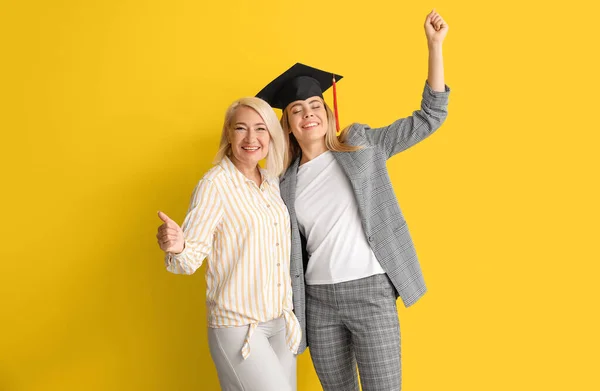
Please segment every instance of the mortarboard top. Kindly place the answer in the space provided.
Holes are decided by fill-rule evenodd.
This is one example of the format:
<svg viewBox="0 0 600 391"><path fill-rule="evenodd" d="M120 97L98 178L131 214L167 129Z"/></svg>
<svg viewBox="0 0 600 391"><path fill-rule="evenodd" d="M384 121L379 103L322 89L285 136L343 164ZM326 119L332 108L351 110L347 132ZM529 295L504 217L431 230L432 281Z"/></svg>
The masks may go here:
<svg viewBox="0 0 600 391"><path fill-rule="evenodd" d="M335 92L335 85L333 79L340 80L342 76L323 71L297 62L296 64L277 77L259 92L256 96L266 101L274 108L284 109L292 102L299 100L304 100L314 96L323 97L322 93L334 85L334 94Z"/></svg>

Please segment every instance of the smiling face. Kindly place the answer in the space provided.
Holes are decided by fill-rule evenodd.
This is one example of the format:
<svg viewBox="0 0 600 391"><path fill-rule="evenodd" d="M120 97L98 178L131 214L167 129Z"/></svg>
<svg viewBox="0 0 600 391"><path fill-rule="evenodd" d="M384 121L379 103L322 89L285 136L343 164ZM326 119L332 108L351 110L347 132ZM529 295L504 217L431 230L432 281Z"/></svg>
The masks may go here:
<svg viewBox="0 0 600 391"><path fill-rule="evenodd" d="M253 168L263 159L267 156L269 147L270 135L267 127L262 118L256 111L249 107L245 106L241 106L236 109L231 123L231 127L229 133L229 139L231 146L231 159L236 165L240 165L244 167Z"/></svg>
<svg viewBox="0 0 600 391"><path fill-rule="evenodd" d="M292 132L295 137L301 145L306 145L318 142L323 142L326 133L328 128L328 121L323 99L317 96L304 100L300 100L290 103L286 109L289 125Z"/></svg>

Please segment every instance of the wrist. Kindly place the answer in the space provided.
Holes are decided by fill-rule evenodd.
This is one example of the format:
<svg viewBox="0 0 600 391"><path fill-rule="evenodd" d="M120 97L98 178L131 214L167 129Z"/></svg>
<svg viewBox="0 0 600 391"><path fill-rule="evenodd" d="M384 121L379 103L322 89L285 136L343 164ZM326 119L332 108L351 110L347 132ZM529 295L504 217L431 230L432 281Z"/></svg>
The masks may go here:
<svg viewBox="0 0 600 391"><path fill-rule="evenodd" d="M185 242L184 242L179 251L175 251L175 248L173 251L169 251L171 254L176 256L182 254L185 249Z"/></svg>
<svg viewBox="0 0 600 391"><path fill-rule="evenodd" d="M428 40L428 48L429 52L436 53L440 53L442 52L443 42L439 41L434 41Z"/></svg>

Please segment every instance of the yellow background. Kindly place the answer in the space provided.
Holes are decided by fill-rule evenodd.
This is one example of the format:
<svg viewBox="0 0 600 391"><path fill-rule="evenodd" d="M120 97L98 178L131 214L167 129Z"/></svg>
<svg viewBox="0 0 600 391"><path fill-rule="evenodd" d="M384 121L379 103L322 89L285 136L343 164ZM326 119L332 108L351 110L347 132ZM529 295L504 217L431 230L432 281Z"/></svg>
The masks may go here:
<svg viewBox="0 0 600 391"><path fill-rule="evenodd" d="M0 14L1 70L1 212L2 266L0 270L0 390L217 390L219 383L207 348L203 270L188 278L167 273L154 238L159 208L181 223L195 183L210 166L217 146L224 110L235 98L256 93L268 81L298 60L345 76L338 87L341 121L384 125L417 109L426 73L426 44L422 25L426 13L435 6L451 26L445 45L446 80L452 89L449 119L435 136L388 162L392 179L419 253L430 292L412 309L400 308L404 390L598 390L599 343L598 158L598 6L592 1L547 2L403 1L226 1L56 0L51 2L4 0ZM308 353L299 357L298 391L320 390Z"/></svg>

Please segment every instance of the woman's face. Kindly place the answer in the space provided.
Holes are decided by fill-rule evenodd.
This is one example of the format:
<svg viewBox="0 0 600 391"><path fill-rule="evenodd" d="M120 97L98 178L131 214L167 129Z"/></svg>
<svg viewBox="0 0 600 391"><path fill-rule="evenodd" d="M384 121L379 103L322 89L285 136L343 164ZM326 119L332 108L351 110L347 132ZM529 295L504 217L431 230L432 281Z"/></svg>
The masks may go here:
<svg viewBox="0 0 600 391"><path fill-rule="evenodd" d="M270 139L270 135L266 125L260 115L254 110L246 106L240 106L235 111L232 121L232 126L230 132L230 141L232 149L232 157L235 163L240 163L244 166L252 167L257 165L259 161L263 159L267 156Z"/></svg>
<svg viewBox="0 0 600 391"><path fill-rule="evenodd" d="M316 141L322 142L326 134L328 126L327 112L322 98L316 96L304 100L300 100L290 103L286 109L288 117L288 121L292 132L300 144L309 144Z"/></svg>

